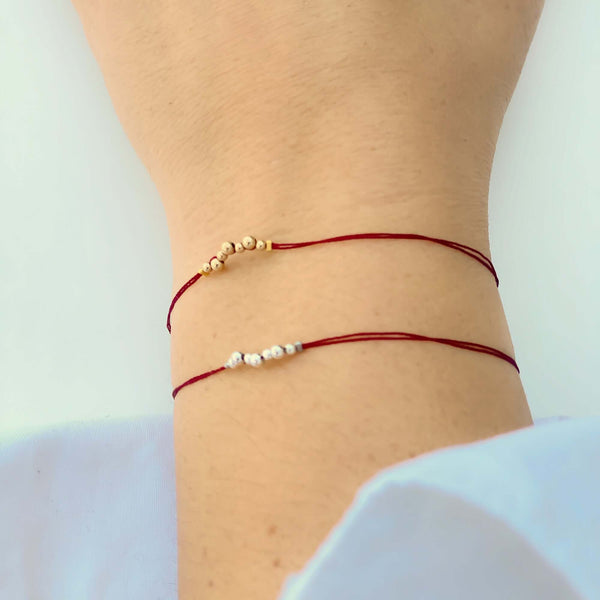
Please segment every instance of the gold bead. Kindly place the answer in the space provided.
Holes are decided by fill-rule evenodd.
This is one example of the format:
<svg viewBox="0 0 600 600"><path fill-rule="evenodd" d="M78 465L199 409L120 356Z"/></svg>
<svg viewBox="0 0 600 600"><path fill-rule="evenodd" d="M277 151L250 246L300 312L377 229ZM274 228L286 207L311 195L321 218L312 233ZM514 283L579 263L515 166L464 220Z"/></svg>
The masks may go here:
<svg viewBox="0 0 600 600"><path fill-rule="evenodd" d="M272 240L266 240L267 247L266 248L267 251L272 251Z"/></svg>
<svg viewBox="0 0 600 600"><path fill-rule="evenodd" d="M256 243L256 239L252 236L245 236L242 241L243 246L247 249L251 250L255 249Z"/></svg>
<svg viewBox="0 0 600 600"><path fill-rule="evenodd" d="M265 250L266 248L266 242L263 240L257 240L256 245L256 249L259 250Z"/></svg>
<svg viewBox="0 0 600 600"><path fill-rule="evenodd" d="M216 256L218 260L224 263L227 259L228 258L228 254L224 251L220 250L222 251L217 252Z"/></svg>
<svg viewBox="0 0 600 600"><path fill-rule="evenodd" d="M241 242L236 242L235 245L235 252L237 253L241 253L245 251L245 248Z"/></svg>
<svg viewBox="0 0 600 600"><path fill-rule="evenodd" d="M208 263L204 263L200 270L200 273L204 275L208 275L211 273L212 269L211 265L207 262Z"/></svg>
<svg viewBox="0 0 600 600"><path fill-rule="evenodd" d="M210 263L212 270L216 271L220 270L224 267L224 263L218 260L217 258L213 258Z"/></svg>
<svg viewBox="0 0 600 600"><path fill-rule="evenodd" d="M235 244L232 242L227 241L222 244L221 249L225 254L230 255L234 254L235 252Z"/></svg>

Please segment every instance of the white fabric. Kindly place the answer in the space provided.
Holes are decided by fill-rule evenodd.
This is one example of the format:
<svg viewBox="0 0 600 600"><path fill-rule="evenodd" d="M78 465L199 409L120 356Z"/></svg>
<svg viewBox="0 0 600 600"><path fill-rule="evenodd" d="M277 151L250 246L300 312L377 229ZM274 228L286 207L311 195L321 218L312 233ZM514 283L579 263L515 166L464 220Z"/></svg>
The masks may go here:
<svg viewBox="0 0 600 600"><path fill-rule="evenodd" d="M382 470L358 489L353 501L301 572L288 575L277 600L402 600L600 599L600 416L547 422L479 442L439 450ZM171 416L156 416L126 421L104 421L67 425L37 434L0 440L0 600L175 600L177 596L176 515L172 424Z"/></svg>

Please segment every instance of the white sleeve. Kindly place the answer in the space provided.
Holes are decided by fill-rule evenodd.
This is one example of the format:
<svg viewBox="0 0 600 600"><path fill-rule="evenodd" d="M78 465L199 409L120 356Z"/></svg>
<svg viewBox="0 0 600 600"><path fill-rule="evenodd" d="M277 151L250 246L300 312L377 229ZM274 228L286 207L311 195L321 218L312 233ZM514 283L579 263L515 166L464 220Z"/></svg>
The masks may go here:
<svg viewBox="0 0 600 600"><path fill-rule="evenodd" d="M600 598L600 416L537 425L476 443L442 449L384 469L359 487L352 503L301 571L288 576L277 600L431 599L492 600ZM170 415L119 421L87 422L49 429L38 434L3 440L0 444L0 599L16 600L177 600L176 513L172 421Z"/></svg>
<svg viewBox="0 0 600 600"><path fill-rule="evenodd" d="M600 599L600 417L593 417L540 424L479 442L439 450L387 468L360 487L353 502L302 571L287 578L278 600L378 599L459 600Z"/></svg>

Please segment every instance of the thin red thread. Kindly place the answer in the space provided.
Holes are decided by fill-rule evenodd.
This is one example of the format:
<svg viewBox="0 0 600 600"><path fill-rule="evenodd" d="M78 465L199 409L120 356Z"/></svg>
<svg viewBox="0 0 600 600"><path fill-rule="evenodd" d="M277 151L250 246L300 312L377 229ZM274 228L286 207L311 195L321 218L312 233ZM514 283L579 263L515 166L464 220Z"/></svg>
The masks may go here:
<svg viewBox="0 0 600 600"><path fill-rule="evenodd" d="M469 246L448 240L426 236L419 234L372 233L366 233L362 234L353 234L328 238L321 240L296 243L272 243L272 248L276 250L285 250L299 248L313 245L343 241L354 239L408 239L428 241L442 245L456 250L469 256L477 261L490 271L494 278L497 286L499 285L499 280L494 267L490 259L481 252ZM173 298L168 311L167 320L167 330L171 333L171 315L175 305L184 292L201 278L202 273L195 273L177 292Z"/></svg>
<svg viewBox="0 0 600 600"><path fill-rule="evenodd" d="M351 334L326 338L302 344L303 350L316 347L345 343L375 340L396 340L429 341L476 352L488 354L504 360L516 368L517 372L520 373L517 363L513 358L497 349L482 344L442 338L430 337L422 335L403 332L363 332L359 333ZM181 389L226 369L227 368L223 366L216 369L194 376L175 388L172 393L173 400Z"/></svg>
<svg viewBox="0 0 600 600"><path fill-rule="evenodd" d="M188 280L177 292L173 298L169 308L167 319L167 328L170 334L171 330L171 314L176 303L186 290L194 284L201 277L201 273L196 273L193 277Z"/></svg>

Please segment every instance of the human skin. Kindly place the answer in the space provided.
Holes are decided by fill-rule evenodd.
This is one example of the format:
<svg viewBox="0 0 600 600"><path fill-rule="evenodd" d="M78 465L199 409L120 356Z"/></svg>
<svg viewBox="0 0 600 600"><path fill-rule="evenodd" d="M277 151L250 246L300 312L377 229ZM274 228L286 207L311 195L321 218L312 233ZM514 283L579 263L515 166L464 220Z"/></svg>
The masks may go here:
<svg viewBox="0 0 600 600"><path fill-rule="evenodd" d="M122 125L162 196L171 239L175 291L227 240L237 241L249 234L287 243L361 232L414 232L468 244L490 256L487 207L490 172L499 131L542 9L542 0L459 0L351 2L315 1L243 2L73 0ZM374 341L317 348L257 369L246 367L220 373L182 390L174 405L180 599L276 599L286 576L301 569L348 507L360 485L384 467L444 446L475 441L532 424L519 373L498 358L430 343ZM484 343L515 356L499 293L489 271L462 254L427 242L363 240L268 254L252 252L230 258L223 272L199 281L181 299L172 315L172 385L221 365L233 350L259 352L270 345L363 331L405 331Z"/></svg>

